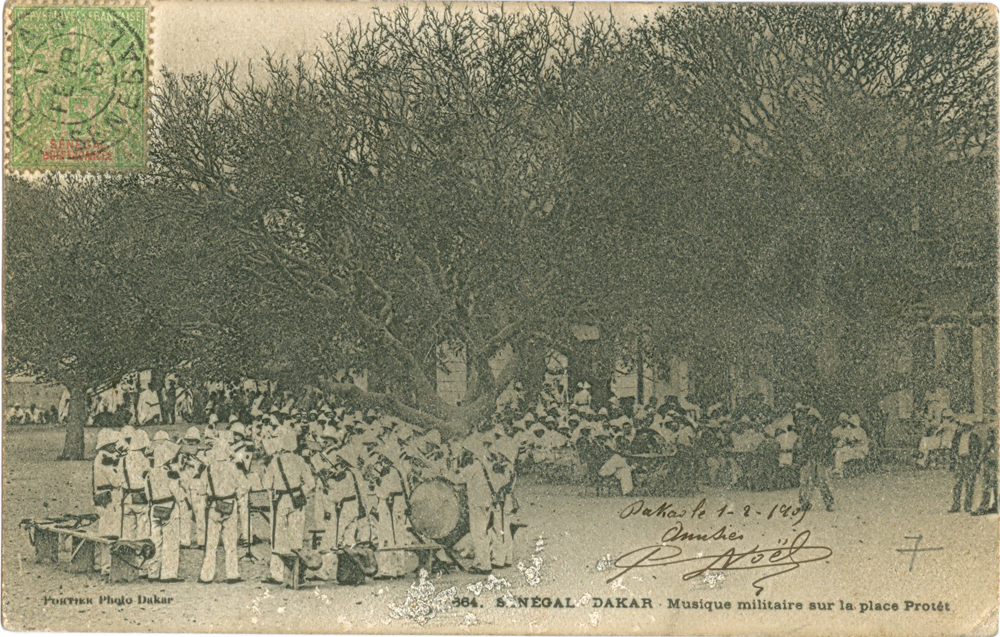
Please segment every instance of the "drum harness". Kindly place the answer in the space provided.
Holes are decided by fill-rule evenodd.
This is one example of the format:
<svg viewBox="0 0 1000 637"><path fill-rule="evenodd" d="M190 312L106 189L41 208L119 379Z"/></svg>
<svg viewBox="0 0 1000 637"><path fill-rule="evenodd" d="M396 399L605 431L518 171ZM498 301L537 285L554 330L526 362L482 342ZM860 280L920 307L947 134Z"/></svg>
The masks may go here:
<svg viewBox="0 0 1000 637"><path fill-rule="evenodd" d="M273 548L275 540L277 528L277 506L281 496L288 494L291 498L291 490L280 459L280 451L274 455L274 459L277 464L279 471L285 487L285 491L274 491L278 499L272 499L271 530L271 542Z"/></svg>
<svg viewBox="0 0 1000 637"><path fill-rule="evenodd" d="M275 456L275 461L277 465L286 490L279 490L275 492L278 497L276 500L280 500L281 495L288 495L292 502L293 507L297 509L305 507L305 503L301 507L296 505L298 498L295 493L298 492L303 501L305 497L301 484L293 488L290 485L283 467L280 454Z"/></svg>
<svg viewBox="0 0 1000 637"><path fill-rule="evenodd" d="M334 548L339 551L339 537L341 513L346 502L358 501L358 519L366 517L367 513L364 508L357 479L352 469L346 467L345 473L351 477L355 495L346 497L336 502L335 507L336 519Z"/></svg>
<svg viewBox="0 0 1000 637"><path fill-rule="evenodd" d="M236 493L225 496L217 496L212 476L212 467L208 466L206 469L206 473L210 492L206 499L209 507L217 502L221 502L232 501L235 510ZM206 533L207 531L208 515L206 515Z"/></svg>
<svg viewBox="0 0 1000 637"><path fill-rule="evenodd" d="M479 458L476 458L480 465L482 471L487 483L488 487L490 490L491 499L494 505L496 504L498 496L497 490L493 486L489 473L483 460ZM491 509L488 523L487 524L487 530L494 525L493 512Z"/></svg>
<svg viewBox="0 0 1000 637"><path fill-rule="evenodd" d="M406 483L401 473L397 467L393 466L390 468L395 471L400 481L402 491L394 491L387 494L387 504L390 514L390 527L392 532L394 543L396 540L396 533L394 515L395 500L399 496L403 496L404 502L408 509L409 505L408 495L406 492Z"/></svg>

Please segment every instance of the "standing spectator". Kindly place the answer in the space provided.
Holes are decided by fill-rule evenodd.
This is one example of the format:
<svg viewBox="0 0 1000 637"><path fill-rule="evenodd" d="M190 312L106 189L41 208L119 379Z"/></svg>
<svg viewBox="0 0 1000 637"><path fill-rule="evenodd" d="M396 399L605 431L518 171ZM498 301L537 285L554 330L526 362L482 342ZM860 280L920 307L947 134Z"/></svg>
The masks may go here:
<svg viewBox="0 0 1000 637"><path fill-rule="evenodd" d="M191 390L185 387L178 387L176 391L176 402L174 408L174 412L175 420L179 416L183 422L194 422L195 398Z"/></svg>
<svg viewBox="0 0 1000 637"><path fill-rule="evenodd" d="M981 441L969 423L961 423L952 439L951 451L953 452L956 481L953 490L953 503L949 513L956 513L962 511L971 512L975 481L982 445Z"/></svg>
<svg viewBox="0 0 1000 637"><path fill-rule="evenodd" d="M794 451L800 435L795 431L795 423L793 419L789 419L783 423L784 431L779 429L776 438L779 447L778 466L776 481L777 488L792 488L796 485L795 464L797 460Z"/></svg>
<svg viewBox="0 0 1000 637"><path fill-rule="evenodd" d="M954 438L960 426L956 420L953 412L950 408L946 408L941 411L941 424L940 428L941 442L941 450L948 450L952 448Z"/></svg>
<svg viewBox="0 0 1000 637"><path fill-rule="evenodd" d="M175 412L177 400L177 388L175 387L172 379L166 379L163 391L163 396L161 404L162 410L162 418L164 424L172 425L176 423L176 417Z"/></svg>
<svg viewBox="0 0 1000 637"><path fill-rule="evenodd" d="M160 402L157 392L148 386L138 395L137 410L137 420L139 425L142 426L149 424L159 424L162 418Z"/></svg>
<svg viewBox="0 0 1000 637"><path fill-rule="evenodd" d="M853 466L854 471L863 466L870 452L870 444L868 435L866 430L861 427L861 422L859 414L852 414L849 418L847 432L847 442L850 451L845 461L847 463L846 470L850 473Z"/></svg>
<svg viewBox="0 0 1000 637"><path fill-rule="evenodd" d="M697 433L694 427L695 423L690 417L686 417L679 423L680 427L676 434L675 439L677 447L676 464L677 469L674 482L679 495L689 495L697 489L697 459L694 447Z"/></svg>
<svg viewBox="0 0 1000 637"><path fill-rule="evenodd" d="M998 447L997 443L998 437L997 423L994 415L992 421L988 423L979 466L982 473L983 492L979 506L973 515L997 514L998 510L997 476L998 468Z"/></svg>
<svg viewBox="0 0 1000 637"><path fill-rule="evenodd" d="M722 426L718 418L711 418L707 424L700 438L700 447L707 469L708 483L713 486L729 486L729 481L726 477L729 459L724 454L723 449L726 444L726 435L722 430Z"/></svg>
<svg viewBox="0 0 1000 637"><path fill-rule="evenodd" d="M122 406L126 409L122 413L127 418L126 425L133 426L137 424L136 403L136 395L131 391L125 391L123 394L123 401ZM119 407L119 412L121 412L121 407Z"/></svg>
<svg viewBox="0 0 1000 637"><path fill-rule="evenodd" d="M838 418L838 425L831 432L834 442L834 468L833 475L840 477L843 475L843 467L846 460L849 459L850 451L848 438L849 418L848 413L841 413Z"/></svg>
<svg viewBox="0 0 1000 637"><path fill-rule="evenodd" d="M800 507L810 505L814 488L819 490L827 511L833 511L834 499L829 483L834 443L830 427L825 423L817 410L798 404L796 412L796 426L800 419L804 425L795 427L801 430L800 451L803 461L800 471L800 484L799 497Z"/></svg>
<svg viewBox="0 0 1000 637"><path fill-rule="evenodd" d="M952 459L944 460L951 453L953 440L959 424L954 420L954 414L950 408L944 408L939 411L940 425L934 420L929 420L925 435L921 440L919 448L920 456L916 464L922 467L927 466L928 460L933 467L939 461L945 462L946 465L950 465Z"/></svg>

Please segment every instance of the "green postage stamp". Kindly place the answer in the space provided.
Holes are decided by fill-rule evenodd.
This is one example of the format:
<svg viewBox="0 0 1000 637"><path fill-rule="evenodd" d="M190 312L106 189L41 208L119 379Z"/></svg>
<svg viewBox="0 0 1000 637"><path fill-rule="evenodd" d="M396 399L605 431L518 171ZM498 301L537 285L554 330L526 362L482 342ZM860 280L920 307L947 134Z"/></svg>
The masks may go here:
<svg viewBox="0 0 1000 637"><path fill-rule="evenodd" d="M23 5L9 7L5 13L5 26L8 80L5 132L7 167L14 170L123 170L143 168L146 159L146 137L147 79L149 71L148 7L111 5Z"/></svg>

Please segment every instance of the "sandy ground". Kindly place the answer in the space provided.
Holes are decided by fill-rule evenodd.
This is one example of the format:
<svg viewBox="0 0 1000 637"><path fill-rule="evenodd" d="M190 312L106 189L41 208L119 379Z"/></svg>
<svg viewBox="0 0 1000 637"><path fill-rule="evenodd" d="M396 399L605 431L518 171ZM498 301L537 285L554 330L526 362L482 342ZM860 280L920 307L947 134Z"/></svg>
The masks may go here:
<svg viewBox="0 0 1000 637"><path fill-rule="evenodd" d="M683 531L710 535L724 525L744 539L676 542L688 557L717 555L732 547L739 551L787 546L798 533L809 530L808 546L830 548L830 556L762 581L763 592L755 597L753 580L783 569L711 570L683 580L683 575L709 565L702 562L637 569L608 584L616 571L610 562L629 551L656 544L679 519L620 515L636 498L599 498L574 486L525 485L521 491L520 521L529 525L519 535L516 557L524 570L514 567L494 572L504 580L493 591L483 577L460 573L432 577L419 592L412 589L417 577L347 587L325 584L296 591L265 585L257 579L234 585L133 583L110 585L93 576L66 573L60 566L36 564L27 534L16 526L22 518L90 511L90 465L86 462L56 462L62 432L38 428L4 433L2 577L2 617L5 628L19 630L229 632L289 632L683 634L881 634L898 635L995 634L998 602L998 517L949 515L951 479L947 472L902 469L834 482L836 511L809 511L798 525L781 516L781 505L797 505L795 491L756 493L707 490L688 498L645 498L647 506L687 511ZM803 604L802 610L737 610L738 602L759 602ZM436 595L445 605L424 623L399 614L401 604L425 617ZM45 604L44 597L88 597L94 603L82 606ZM529 607L499 608L497 599L508 593ZM898 604L898 610L860 612L860 604ZM183 556L182 571L192 572L201 556L193 551ZM906 536L922 536L920 548L937 549L914 554L896 551L915 546ZM940 606L942 610L904 610L907 601ZM255 578L262 568L247 561L242 566L245 576ZM705 517L691 520L691 512L704 497ZM707 610L702 602L728 602L732 608ZM539 559L539 582L524 574ZM830 603L831 610L810 610L809 604ZM169 599L169 603L144 603L139 597ZM676 601L697 603L692 607L673 607ZM455 586L455 598L441 592ZM102 595L123 603L102 603Z"/></svg>

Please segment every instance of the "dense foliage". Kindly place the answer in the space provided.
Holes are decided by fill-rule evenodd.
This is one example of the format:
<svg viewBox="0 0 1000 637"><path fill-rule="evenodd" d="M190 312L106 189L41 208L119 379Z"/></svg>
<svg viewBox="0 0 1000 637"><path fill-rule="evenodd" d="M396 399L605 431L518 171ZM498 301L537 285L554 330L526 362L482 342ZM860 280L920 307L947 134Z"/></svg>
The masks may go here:
<svg viewBox="0 0 1000 637"><path fill-rule="evenodd" d="M85 387L134 366L196 361L192 373L204 376L280 376L299 383L357 364L374 372L373 400L419 410L446 429L460 430L482 415L510 377L534 381L549 349L579 350L571 325L598 325L603 337L586 351L594 372L605 375L618 357L632 358L638 337L653 357L685 356L699 371L701 388L722 388L730 363L768 356L783 392L874 396L889 389L874 363L909 307L960 292L968 308L996 314L996 34L989 14L974 7L878 5L682 6L624 26L609 16L566 16L552 9L502 8L482 12L401 8L340 31L313 57L216 68L213 73L162 76L153 101L152 170L143 176L7 182L6 358ZM434 391L434 371L446 342L463 344L470 364L470 396L461 408L442 403ZM490 372L489 358L510 343L516 356L498 379Z"/></svg>

